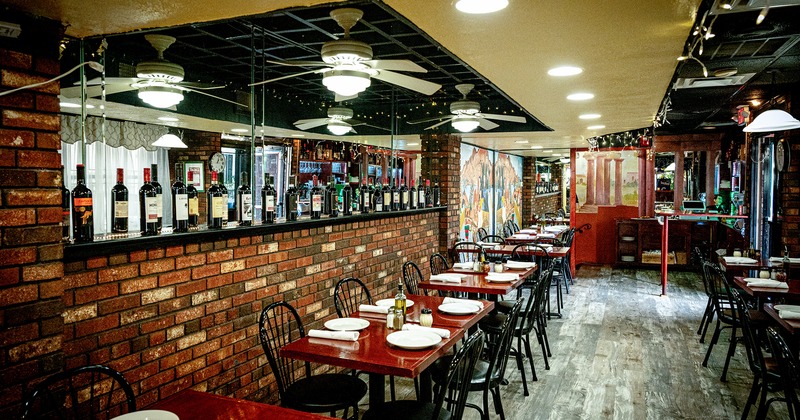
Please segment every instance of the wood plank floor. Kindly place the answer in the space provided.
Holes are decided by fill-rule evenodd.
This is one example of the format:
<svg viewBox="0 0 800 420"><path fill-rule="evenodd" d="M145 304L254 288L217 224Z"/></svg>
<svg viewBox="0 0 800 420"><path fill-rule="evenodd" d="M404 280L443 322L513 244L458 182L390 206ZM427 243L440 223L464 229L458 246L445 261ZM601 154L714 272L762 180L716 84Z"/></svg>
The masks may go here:
<svg viewBox="0 0 800 420"><path fill-rule="evenodd" d="M728 383L719 380L729 337L725 332L714 349L708 368L701 365L711 333L704 344L699 343L696 331L706 303L700 278L696 273L671 272L668 296L660 296L659 272L655 270L625 270L591 266L581 268L569 295L565 295L564 318L550 320L548 330L553 356L550 360L551 369L546 371L534 336L532 343L538 382L530 382L530 366L525 361L531 396L524 397L520 375L515 364L510 361L507 373L509 384L503 387L502 398L507 419L704 419L739 419L752 381L743 345L739 345L728 372ZM414 399L410 380L397 378L399 398ZM787 419L786 406L781 402L772 403L768 419ZM467 408L465 419L480 419L476 411ZM469 401L480 405L481 393L472 393ZM750 418L754 418L756 409L751 409ZM492 412L491 418L500 418Z"/></svg>

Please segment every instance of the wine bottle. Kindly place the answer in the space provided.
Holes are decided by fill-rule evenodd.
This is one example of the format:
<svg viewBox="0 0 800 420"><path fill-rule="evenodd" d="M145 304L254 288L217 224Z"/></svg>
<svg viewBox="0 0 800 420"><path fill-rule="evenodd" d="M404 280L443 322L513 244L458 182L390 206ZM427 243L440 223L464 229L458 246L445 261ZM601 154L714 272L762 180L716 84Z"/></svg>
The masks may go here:
<svg viewBox="0 0 800 420"><path fill-rule="evenodd" d="M408 209L412 210L417 208L417 203L418 197L417 190L415 187L415 179L412 178L410 182L411 182L411 187L408 193L409 201Z"/></svg>
<svg viewBox="0 0 800 420"><path fill-rule="evenodd" d="M252 192L249 183L249 174L246 172L241 172L241 185L237 190L236 200L237 218L240 226L251 226L253 217L253 201Z"/></svg>
<svg viewBox="0 0 800 420"><path fill-rule="evenodd" d="M172 195L172 227L174 233L179 233L188 232L189 228L189 204L188 189L186 185L183 181L183 165L180 163L175 163L175 181L172 185L171 189Z"/></svg>
<svg viewBox="0 0 800 420"><path fill-rule="evenodd" d="M331 217L338 217L339 213L339 198L338 191L336 187L335 179L331 181L330 180L327 188L325 192L326 201L330 207L328 215Z"/></svg>
<svg viewBox="0 0 800 420"><path fill-rule="evenodd" d="M372 206L375 212L380 212L384 211L383 208L383 192L379 185L376 185L373 191L372 202Z"/></svg>
<svg viewBox="0 0 800 420"><path fill-rule="evenodd" d="M229 220L229 207L228 209L229 192L224 182L224 173L220 172L218 175L218 186L222 194L223 201L222 220L222 227L226 227Z"/></svg>
<svg viewBox="0 0 800 420"><path fill-rule="evenodd" d="M93 242L94 233L93 220L93 205L92 192L85 184L85 168L83 164L77 164L77 185L72 191L72 212L73 238L76 243L85 242Z"/></svg>
<svg viewBox="0 0 800 420"><path fill-rule="evenodd" d="M389 185L388 178L384 178L383 182L383 186L381 190L382 192L382 212L390 212L392 209L392 193L391 189Z"/></svg>
<svg viewBox="0 0 800 420"><path fill-rule="evenodd" d="M395 296L394 303L395 311L395 316L399 316L401 313L404 320L405 319L407 306L406 296L403 291L403 284L401 279L398 284L398 291Z"/></svg>
<svg viewBox="0 0 800 420"><path fill-rule="evenodd" d="M156 190L151 181L151 168L143 168L143 184L140 188L139 192L140 212L140 228L142 236L151 236L158 235L158 196Z"/></svg>
<svg viewBox="0 0 800 420"><path fill-rule="evenodd" d="M434 185L432 193L433 197L433 206L437 207L441 205L440 196L440 188L438 182L438 178L434 181Z"/></svg>
<svg viewBox="0 0 800 420"><path fill-rule="evenodd" d="M391 211L398 211L400 208L400 194L399 190L397 186L397 177L391 180L390 192L392 197Z"/></svg>
<svg viewBox="0 0 800 420"><path fill-rule="evenodd" d="M408 210L409 206L409 191L405 183L405 179L400 177L400 184L399 193L400 197L399 204L399 210Z"/></svg>
<svg viewBox="0 0 800 420"><path fill-rule="evenodd" d="M422 182L422 178L420 178L420 182L418 192L418 200L417 207L420 208L425 208L427 203L426 198L426 189Z"/></svg>
<svg viewBox="0 0 800 420"><path fill-rule="evenodd" d="M362 184L360 188L359 205L359 209L362 214L368 214L369 212L371 197L367 183L367 179L362 179Z"/></svg>
<svg viewBox="0 0 800 420"><path fill-rule="evenodd" d="M127 233L129 224L128 191L124 184L124 172L123 168L117 168L117 182L111 191L111 231L114 233Z"/></svg>
<svg viewBox="0 0 800 420"><path fill-rule="evenodd" d="M313 175L313 186L310 194L311 210L311 219L320 219L323 212L324 200L324 194L322 188L319 187L318 183L318 179L316 175Z"/></svg>
<svg viewBox="0 0 800 420"><path fill-rule="evenodd" d="M352 195L353 191L348 182L345 182L342 191L342 215L347 216L352 215L353 205Z"/></svg>
<svg viewBox="0 0 800 420"><path fill-rule="evenodd" d="M158 217L157 226L158 233L161 233L163 225L163 191L162 187L158 181L158 175L157 164L151 164L151 184L155 189L157 196L157 213Z"/></svg>
<svg viewBox="0 0 800 420"><path fill-rule="evenodd" d="M70 218L71 220L71 203L72 199L71 192L66 186L66 178L62 173L62 201L61 205L62 209L62 220L61 224L62 228L62 241L69 241L70 237L71 227Z"/></svg>
<svg viewBox="0 0 800 420"><path fill-rule="evenodd" d="M267 223L272 224L275 220L275 212L276 192L272 186L273 180L271 176L267 174L264 174L264 187L262 187L261 195L262 203L262 223Z"/></svg>
<svg viewBox="0 0 800 420"><path fill-rule="evenodd" d="M285 207L286 221L297 221L297 212L298 208L297 203L297 190L295 187L294 178L289 184L287 189L285 193Z"/></svg>
<svg viewBox="0 0 800 420"><path fill-rule="evenodd" d="M212 178L211 185L207 192L207 225L209 229L221 229L224 227L223 220L223 214L227 211L227 207L222 189L218 183L218 174L214 171L211 172Z"/></svg>
<svg viewBox="0 0 800 420"><path fill-rule="evenodd" d="M191 228L197 228L199 221L199 197L198 192L193 183L193 172L190 170L187 174L187 184L186 188L187 192L188 210L188 226Z"/></svg>

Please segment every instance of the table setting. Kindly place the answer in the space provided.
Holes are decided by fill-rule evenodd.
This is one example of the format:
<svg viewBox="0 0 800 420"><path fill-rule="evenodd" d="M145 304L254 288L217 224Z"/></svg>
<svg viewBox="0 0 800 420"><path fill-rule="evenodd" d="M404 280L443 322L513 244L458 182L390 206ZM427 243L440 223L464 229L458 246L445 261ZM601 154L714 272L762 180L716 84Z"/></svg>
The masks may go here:
<svg viewBox="0 0 800 420"><path fill-rule="evenodd" d="M778 289L789 289L789 285L785 282L782 282L777 280L757 278L745 278L744 281L747 285L749 287L771 288Z"/></svg>

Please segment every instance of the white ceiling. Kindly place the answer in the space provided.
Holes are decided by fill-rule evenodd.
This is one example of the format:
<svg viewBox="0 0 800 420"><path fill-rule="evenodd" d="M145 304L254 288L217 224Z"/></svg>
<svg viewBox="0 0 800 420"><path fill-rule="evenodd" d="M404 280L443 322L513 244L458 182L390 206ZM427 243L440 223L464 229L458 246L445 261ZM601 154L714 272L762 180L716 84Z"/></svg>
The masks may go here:
<svg viewBox="0 0 800 420"><path fill-rule="evenodd" d="M586 146L586 138L596 135L650 126L670 82L699 5L698 0L608 0L603 2L582 0L511 0L508 9L489 15L468 15L456 11L450 1L411 0L385 0L385 2L489 80L554 131L550 132L518 133L475 132L463 135L464 141L499 150L514 150L517 154L532 155L531 146L540 145L546 150ZM289 7L307 6L332 2L312 0L274 0L268 1L208 0L3 0L18 9L65 22L68 35L80 37L199 22L263 13ZM582 75L565 78L547 76L548 68L567 64L583 67ZM594 93L595 99L583 102L569 102L565 96L578 91ZM603 115L599 120L579 120L577 115L589 112ZM591 125L605 125L604 129L593 131L586 129Z"/></svg>

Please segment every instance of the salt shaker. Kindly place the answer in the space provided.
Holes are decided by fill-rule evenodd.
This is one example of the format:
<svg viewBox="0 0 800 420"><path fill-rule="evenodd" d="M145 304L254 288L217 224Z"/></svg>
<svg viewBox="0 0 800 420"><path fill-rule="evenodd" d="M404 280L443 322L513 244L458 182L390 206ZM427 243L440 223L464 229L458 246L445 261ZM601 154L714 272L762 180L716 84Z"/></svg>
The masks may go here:
<svg viewBox="0 0 800 420"><path fill-rule="evenodd" d="M759 278L764 279L769 279L770 277L770 273L768 269L761 269L759 272Z"/></svg>
<svg viewBox="0 0 800 420"><path fill-rule="evenodd" d="M422 308L419 320L420 325L424 327L431 327L433 322L433 318L431 309L429 308Z"/></svg>
<svg viewBox="0 0 800 420"><path fill-rule="evenodd" d="M395 321L395 312L394 308L389 308L387 315L386 324L388 329L394 329Z"/></svg>
<svg viewBox="0 0 800 420"><path fill-rule="evenodd" d="M402 309L394 309L394 329L398 330L402 330L405 321L403 316ZM392 311L391 308L390 311Z"/></svg>

